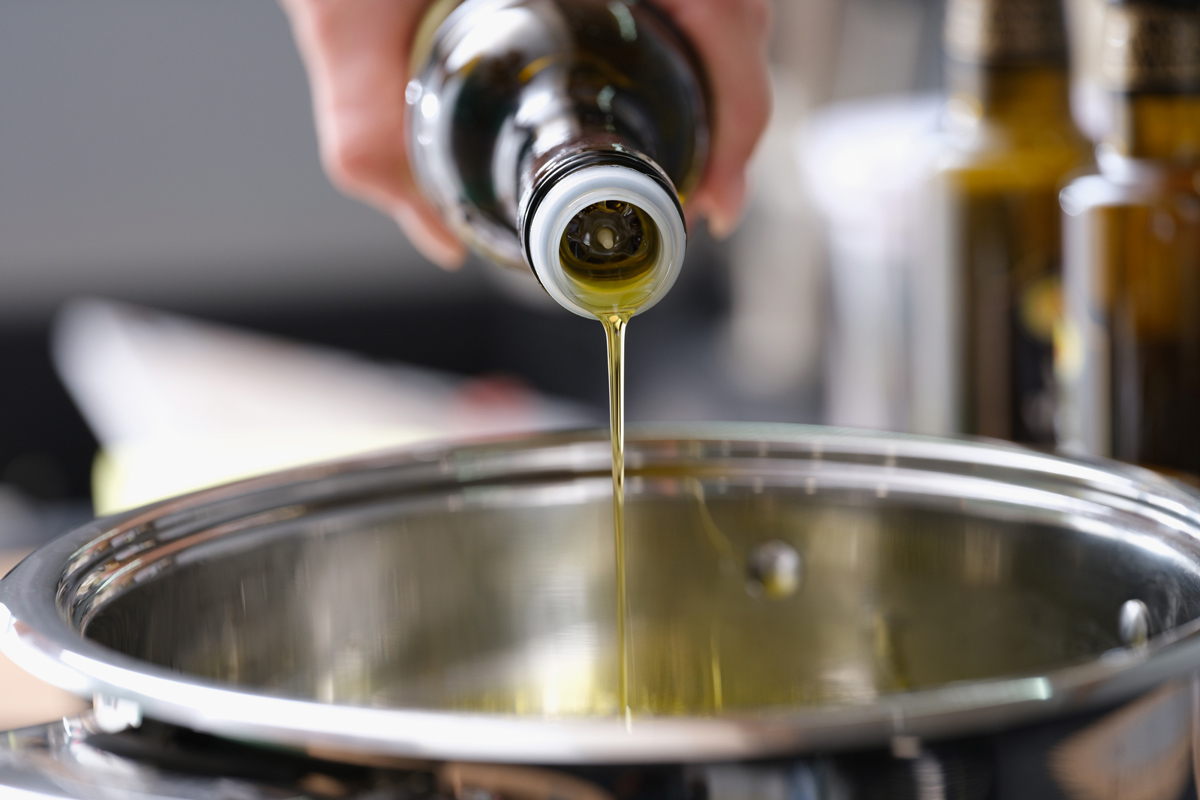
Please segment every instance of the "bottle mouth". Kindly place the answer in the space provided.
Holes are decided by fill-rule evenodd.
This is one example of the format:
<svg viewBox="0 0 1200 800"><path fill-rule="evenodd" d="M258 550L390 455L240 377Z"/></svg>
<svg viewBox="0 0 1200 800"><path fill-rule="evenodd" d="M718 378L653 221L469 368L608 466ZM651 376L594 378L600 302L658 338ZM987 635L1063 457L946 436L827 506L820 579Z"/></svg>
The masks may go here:
<svg viewBox="0 0 1200 800"><path fill-rule="evenodd" d="M586 206L568 221L560 239L559 252L560 263L570 277L587 285L594 284L601 288L633 283L644 279L658 264L662 248L659 227L644 209L625 200L609 199Z"/></svg>
<svg viewBox="0 0 1200 800"><path fill-rule="evenodd" d="M686 246L686 232L678 203L661 181L639 170L621 166L598 165L579 168L560 178L539 201L527 228L527 252L534 271L546 291L562 306L587 318L615 312L633 314L646 310L660 300L676 281Z"/></svg>

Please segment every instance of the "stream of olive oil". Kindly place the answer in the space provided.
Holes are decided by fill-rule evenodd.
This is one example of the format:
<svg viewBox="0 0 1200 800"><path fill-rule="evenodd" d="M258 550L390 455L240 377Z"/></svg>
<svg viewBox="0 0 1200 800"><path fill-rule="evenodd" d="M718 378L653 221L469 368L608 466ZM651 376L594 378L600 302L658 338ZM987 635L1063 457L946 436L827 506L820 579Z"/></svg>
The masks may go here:
<svg viewBox="0 0 1200 800"><path fill-rule="evenodd" d="M605 330L607 340L610 418L610 434L612 453L612 463L615 569L617 622L618 694L619 712L628 722L631 717L629 698L629 620L626 581L626 543L624 428L624 337L629 313L614 313L600 318Z"/></svg>
<svg viewBox="0 0 1200 800"><path fill-rule="evenodd" d="M630 650L629 609L627 593L624 425L624 340L627 323L653 293L660 251L659 231L650 217L641 209L625 202L610 200L588 206L568 223L559 250L561 264L574 283L576 299L595 314L605 328L607 344L612 470L616 593L616 621L618 684L618 710L628 723L631 717L630 692Z"/></svg>

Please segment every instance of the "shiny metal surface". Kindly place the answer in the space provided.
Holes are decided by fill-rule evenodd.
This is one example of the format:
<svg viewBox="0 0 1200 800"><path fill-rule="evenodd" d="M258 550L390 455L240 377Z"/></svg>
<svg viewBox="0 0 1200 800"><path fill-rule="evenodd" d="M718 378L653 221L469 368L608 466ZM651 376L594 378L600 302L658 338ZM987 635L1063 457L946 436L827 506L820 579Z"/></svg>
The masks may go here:
<svg viewBox="0 0 1200 800"><path fill-rule="evenodd" d="M381 769L333 763L299 754L259 749L159 723L150 723L142 728L113 734L99 730L90 714L0 734L0 796L22 800L90 800L94 798L138 798L142 800L207 800L214 797L235 800L280 800L331 797L389 800L447 800L442 791L467 765L411 763L404 768ZM572 798L563 794L563 800L591 800L595 795Z"/></svg>
<svg viewBox="0 0 1200 800"><path fill-rule="evenodd" d="M1139 468L1063 460L1012 447L786 426L706 425L644 432L630 438L630 552L635 718L631 729L611 714L614 665L608 442L601 434L569 434L383 456L298 470L201 493L88 526L39 550L0 583L0 648L19 663L73 692L123 698L145 715L221 735L336 753L534 763L699 762L983 733L1043 718L1109 707L1200 665L1200 500L1191 492ZM794 548L803 565L800 583L790 593L753 592L750 558L770 541ZM1122 647L1122 610L1131 599L1145 604L1148 635L1141 647Z"/></svg>

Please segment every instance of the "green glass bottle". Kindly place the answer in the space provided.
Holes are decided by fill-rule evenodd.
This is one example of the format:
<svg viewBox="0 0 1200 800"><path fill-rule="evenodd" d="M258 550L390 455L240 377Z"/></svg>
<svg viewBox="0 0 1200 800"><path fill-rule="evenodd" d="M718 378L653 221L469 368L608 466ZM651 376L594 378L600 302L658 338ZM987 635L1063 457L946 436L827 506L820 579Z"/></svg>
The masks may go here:
<svg viewBox="0 0 1200 800"><path fill-rule="evenodd" d="M1066 316L1059 337L1057 366L1063 392L1060 422L1064 447L1073 451L1108 456L1166 470L1200 474L1200 8L1193 2L1111 3L1106 9L1102 78L1111 95L1111 131L1097 149L1098 174L1080 177L1061 192L1066 238Z"/></svg>
<svg viewBox="0 0 1200 800"><path fill-rule="evenodd" d="M635 0L466 0L435 5L418 34L411 82L407 92L410 148L417 183L464 242L492 261L533 271L546 290L563 306L584 316L646 309L664 295L678 274L686 241L682 201L697 184L708 153L707 95L699 64L685 40L659 11Z"/></svg>
<svg viewBox="0 0 1200 800"><path fill-rule="evenodd" d="M932 273L915 285L913 422L922 432L982 435L1041 445L1054 444L1055 383L1053 369L1053 332L1060 309L1061 239L1057 197L1066 176L1090 162L1090 146L1070 117L1068 66L1061 0L951 0L947 9L945 39L950 97L945 111L945 142L935 174L934 256L928 267Z"/></svg>

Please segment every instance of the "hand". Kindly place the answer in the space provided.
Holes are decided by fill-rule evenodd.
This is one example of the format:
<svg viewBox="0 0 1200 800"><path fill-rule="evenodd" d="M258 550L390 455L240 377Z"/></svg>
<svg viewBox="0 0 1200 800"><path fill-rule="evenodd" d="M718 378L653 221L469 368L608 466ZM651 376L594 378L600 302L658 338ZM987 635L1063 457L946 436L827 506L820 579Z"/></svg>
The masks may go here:
<svg viewBox="0 0 1200 800"><path fill-rule="evenodd" d="M667 12L692 43L702 59L708 79L713 103L711 152L699 187L689 202L689 213L707 217L710 233L718 239L726 238L737 226L745 205L747 163L769 120L771 100L767 61L767 48L772 14L769 0L653 0L657 6Z"/></svg>
<svg viewBox="0 0 1200 800"><path fill-rule="evenodd" d="M449 270L459 267L466 256L464 247L418 190L408 162L405 127L405 90L408 79L410 46L428 0L279 0L291 22L293 33L309 76L322 162L333 183L346 193L370 204L392 217L417 249L432 261Z"/></svg>
<svg viewBox="0 0 1200 800"><path fill-rule="evenodd" d="M456 269L465 258L465 249L417 189L408 161L404 117L411 41L429 0L279 0L288 17L309 76L323 164L332 181L344 192L363 200L392 216L417 249L443 268ZM705 64L714 103L712 148L704 176L689 203L689 213L708 217L710 231L720 239L732 232L744 207L746 189L745 166L769 118L770 98L766 64L766 47L770 24L770 0L656 0L691 40Z"/></svg>

